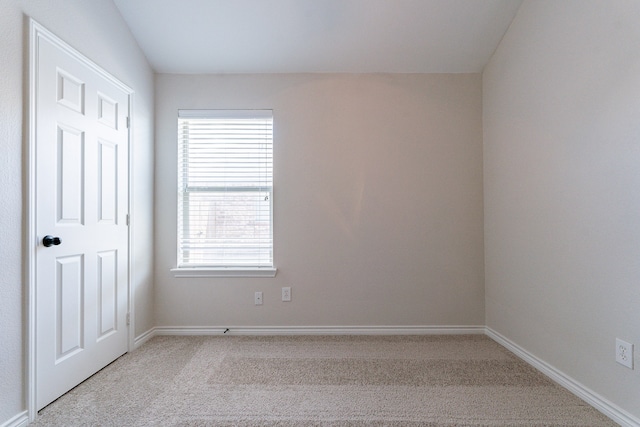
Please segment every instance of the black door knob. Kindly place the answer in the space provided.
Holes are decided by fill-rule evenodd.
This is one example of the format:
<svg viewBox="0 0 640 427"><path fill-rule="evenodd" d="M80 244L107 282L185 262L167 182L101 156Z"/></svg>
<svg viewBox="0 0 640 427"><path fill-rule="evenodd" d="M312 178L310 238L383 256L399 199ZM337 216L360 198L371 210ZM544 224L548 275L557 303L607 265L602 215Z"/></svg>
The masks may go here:
<svg viewBox="0 0 640 427"><path fill-rule="evenodd" d="M49 247L53 245L57 245L56 246L61 244L61 239L58 237L54 237L50 235L48 235L43 238L43 244L45 247Z"/></svg>

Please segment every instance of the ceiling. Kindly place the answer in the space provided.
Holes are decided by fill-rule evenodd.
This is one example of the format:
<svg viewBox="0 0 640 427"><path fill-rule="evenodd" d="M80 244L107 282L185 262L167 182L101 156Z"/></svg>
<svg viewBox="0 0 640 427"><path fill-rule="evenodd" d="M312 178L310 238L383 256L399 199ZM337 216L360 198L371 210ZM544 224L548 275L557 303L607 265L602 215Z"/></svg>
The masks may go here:
<svg viewBox="0 0 640 427"><path fill-rule="evenodd" d="M160 73L279 73L302 72L388 73L476 73L482 71L514 17L523 0L114 0L154 70Z"/></svg>

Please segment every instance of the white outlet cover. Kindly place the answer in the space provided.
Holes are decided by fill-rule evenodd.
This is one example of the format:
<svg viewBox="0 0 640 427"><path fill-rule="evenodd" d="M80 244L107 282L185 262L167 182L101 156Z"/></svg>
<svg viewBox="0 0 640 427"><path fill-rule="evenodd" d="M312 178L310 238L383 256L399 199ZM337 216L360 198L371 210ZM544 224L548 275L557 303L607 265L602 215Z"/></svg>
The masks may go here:
<svg viewBox="0 0 640 427"><path fill-rule="evenodd" d="M633 370L633 344L627 342L616 337L616 362Z"/></svg>
<svg viewBox="0 0 640 427"><path fill-rule="evenodd" d="M261 292L255 292L254 299L255 306L256 305L262 305L263 303L263 293Z"/></svg>
<svg viewBox="0 0 640 427"><path fill-rule="evenodd" d="M291 287L282 287L282 301L288 302L286 301L291 301Z"/></svg>

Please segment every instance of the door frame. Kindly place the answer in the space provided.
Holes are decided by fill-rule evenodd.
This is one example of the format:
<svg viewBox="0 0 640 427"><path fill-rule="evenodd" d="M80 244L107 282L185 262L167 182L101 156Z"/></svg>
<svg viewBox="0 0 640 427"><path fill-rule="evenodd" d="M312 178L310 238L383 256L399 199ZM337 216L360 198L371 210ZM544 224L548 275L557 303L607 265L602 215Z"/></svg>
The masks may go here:
<svg viewBox="0 0 640 427"><path fill-rule="evenodd" d="M28 214L28 222L25 228L24 252L26 261L25 272L27 314L26 367L26 386L25 395L29 421L34 421L37 414L36 388L37 368L37 350L36 273L36 252L39 244L36 226L37 201L36 196L36 129L38 60L39 42L44 39L71 56L128 94L129 121L127 130L128 138L128 181L127 196L128 204L127 285L128 353L135 348L134 297L132 286L132 241L133 219L131 214L133 205L132 188L132 169L133 90L34 20L29 17L29 52L28 117L26 165L27 189L26 207Z"/></svg>

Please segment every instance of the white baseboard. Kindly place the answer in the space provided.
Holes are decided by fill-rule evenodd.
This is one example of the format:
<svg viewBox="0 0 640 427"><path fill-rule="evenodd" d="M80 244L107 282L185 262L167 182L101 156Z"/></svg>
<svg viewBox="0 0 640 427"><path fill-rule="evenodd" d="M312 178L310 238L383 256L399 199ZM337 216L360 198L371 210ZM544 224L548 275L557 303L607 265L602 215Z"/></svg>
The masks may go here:
<svg viewBox="0 0 640 427"><path fill-rule="evenodd" d="M0 427L21 427L26 426L29 422L28 415L28 411L23 411L0 425Z"/></svg>
<svg viewBox="0 0 640 427"><path fill-rule="evenodd" d="M487 326L486 331L486 335L506 348L557 383L588 403L596 409L622 426L631 427L640 427L640 419L639 419L591 390L579 382L568 376L561 371L550 365Z"/></svg>
<svg viewBox="0 0 640 427"><path fill-rule="evenodd" d="M136 349L155 336L155 328L151 328L145 332L134 339L134 349Z"/></svg>
<svg viewBox="0 0 640 427"><path fill-rule="evenodd" d="M267 327L255 326L201 327L157 327L141 336L140 340L144 337L145 341L155 335L243 335L247 336L254 335L270 335L274 336L281 335L451 335L474 334L485 334L485 326L466 325L464 326L299 326L271 326ZM139 339L137 337L135 346L138 346Z"/></svg>

